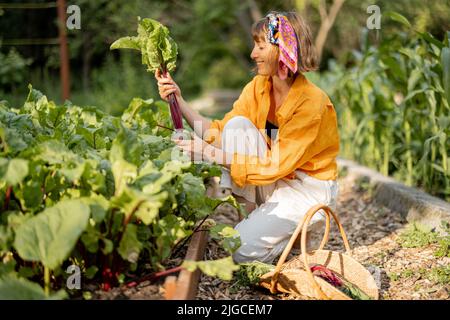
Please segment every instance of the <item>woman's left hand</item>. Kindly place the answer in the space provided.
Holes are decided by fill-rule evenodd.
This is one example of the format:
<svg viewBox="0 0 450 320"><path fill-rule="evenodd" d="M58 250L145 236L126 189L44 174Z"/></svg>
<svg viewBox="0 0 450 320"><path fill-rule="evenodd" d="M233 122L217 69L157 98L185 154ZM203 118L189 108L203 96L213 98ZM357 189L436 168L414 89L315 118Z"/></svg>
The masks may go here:
<svg viewBox="0 0 450 320"><path fill-rule="evenodd" d="M203 161L211 163L215 162L218 164L223 164L223 155L222 150L214 147L203 140L195 134L193 134L193 140L179 140L177 139L173 140L184 152L191 160L196 161Z"/></svg>

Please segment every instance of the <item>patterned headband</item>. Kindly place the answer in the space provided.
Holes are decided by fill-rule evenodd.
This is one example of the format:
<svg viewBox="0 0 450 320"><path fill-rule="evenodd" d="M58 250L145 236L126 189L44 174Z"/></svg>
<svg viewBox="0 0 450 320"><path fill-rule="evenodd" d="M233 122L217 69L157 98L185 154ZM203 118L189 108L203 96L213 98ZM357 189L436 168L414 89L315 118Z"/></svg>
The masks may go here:
<svg viewBox="0 0 450 320"><path fill-rule="evenodd" d="M297 72L298 64L298 44L296 34L292 26L286 17L286 16L278 14L276 15L271 13L265 17L269 19L269 26L267 34L267 40L271 43L278 46L280 51L280 56L279 61L281 62L289 69L295 74Z"/></svg>

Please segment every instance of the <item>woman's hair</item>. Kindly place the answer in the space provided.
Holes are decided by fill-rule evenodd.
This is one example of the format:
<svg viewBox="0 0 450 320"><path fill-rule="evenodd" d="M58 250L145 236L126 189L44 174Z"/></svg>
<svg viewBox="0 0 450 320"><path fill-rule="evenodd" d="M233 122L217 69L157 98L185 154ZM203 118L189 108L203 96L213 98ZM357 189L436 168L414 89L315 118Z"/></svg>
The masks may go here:
<svg viewBox="0 0 450 320"><path fill-rule="evenodd" d="M280 14L286 17L292 26L296 34L299 47L298 54L298 68L297 73L301 73L318 70L318 61L315 49L313 43L311 30L305 20L295 12L283 12L271 11L272 14ZM268 28L269 19L266 17L252 24L252 35L255 42L265 42ZM277 45L272 45L273 49L271 54L271 58L274 72L278 69L278 65L279 51ZM289 71L289 76L292 77L293 75L291 71Z"/></svg>

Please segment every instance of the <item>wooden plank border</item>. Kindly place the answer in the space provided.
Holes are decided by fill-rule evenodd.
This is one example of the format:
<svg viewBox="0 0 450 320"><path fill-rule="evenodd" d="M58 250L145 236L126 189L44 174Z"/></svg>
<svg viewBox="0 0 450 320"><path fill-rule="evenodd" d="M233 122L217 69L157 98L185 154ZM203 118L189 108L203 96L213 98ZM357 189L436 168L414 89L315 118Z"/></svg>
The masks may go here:
<svg viewBox="0 0 450 320"><path fill-rule="evenodd" d="M199 280L201 271L198 269L193 272L183 269L180 273L176 282L173 292L166 292L166 300L194 300L197 293ZM208 231L202 231L197 231L192 237L189 244L186 255L184 260L189 260L198 261L203 259L203 257L207 243L208 237Z"/></svg>

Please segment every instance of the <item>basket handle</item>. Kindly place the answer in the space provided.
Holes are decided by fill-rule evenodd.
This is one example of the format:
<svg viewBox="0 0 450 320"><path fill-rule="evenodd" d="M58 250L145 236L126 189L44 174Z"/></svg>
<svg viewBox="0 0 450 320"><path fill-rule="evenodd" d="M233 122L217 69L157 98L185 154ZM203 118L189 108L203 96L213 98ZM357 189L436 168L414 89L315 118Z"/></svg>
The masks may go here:
<svg viewBox="0 0 450 320"><path fill-rule="evenodd" d="M318 211L318 210L322 209L326 212L328 216L331 215L337 225L342 238L347 254L351 251L346 234L339 220L336 215L328 206L322 205L318 205L312 208L311 208L307 215L306 215L301 237L301 248L303 255L303 260L304 266L311 283L316 290L316 291L322 299L330 299L326 295L322 290L314 277L313 273L309 266L308 259L308 255L306 251L306 239L307 227L311 219Z"/></svg>
<svg viewBox="0 0 450 320"><path fill-rule="evenodd" d="M305 268L314 287L315 287L322 299L329 299L322 291L314 278L307 261L306 242L307 228L311 219L319 210L324 209L326 220L325 232L318 250L322 250L328 240L330 228L330 214L332 215L334 220L338 226L341 235L347 252L351 250L344 230L339 220L332 210L327 205L319 204L310 208L292 235L288 244L284 250L275 268L271 281L271 287L270 289L271 293L276 293L276 286L281 268L291 250L293 245L299 234L301 231L301 252L303 252Z"/></svg>
<svg viewBox="0 0 450 320"><path fill-rule="evenodd" d="M312 207L305 215L301 220L297 226L282 254L279 259L275 268L274 273L271 279L271 286L270 290L273 295L277 292L275 288L277 283L279 274L282 266L286 260L294 244L302 230L306 217L309 213L315 207ZM330 227L330 215L326 211L326 223L324 235L320 244L319 250L322 250L328 240L329 233ZM301 242L300 245L301 248Z"/></svg>

